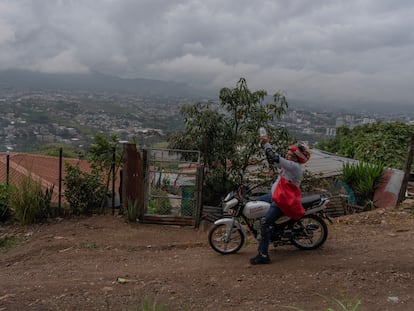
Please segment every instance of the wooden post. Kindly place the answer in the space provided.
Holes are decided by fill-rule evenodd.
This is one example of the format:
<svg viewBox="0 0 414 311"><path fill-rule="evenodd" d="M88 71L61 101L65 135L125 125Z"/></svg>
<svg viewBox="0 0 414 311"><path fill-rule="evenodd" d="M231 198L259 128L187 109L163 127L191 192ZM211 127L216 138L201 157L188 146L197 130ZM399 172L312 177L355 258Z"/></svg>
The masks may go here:
<svg viewBox="0 0 414 311"><path fill-rule="evenodd" d="M10 176L10 156L9 152L7 152L6 161L6 185L9 186Z"/></svg>
<svg viewBox="0 0 414 311"><path fill-rule="evenodd" d="M202 207L202 197L203 175L203 168L200 164L197 168L197 174L196 187L195 194L196 192L195 199L196 197L195 206L195 228L199 228L201 219Z"/></svg>
<svg viewBox="0 0 414 311"><path fill-rule="evenodd" d="M143 217L139 218L142 220L146 211L148 205L149 189L149 175L148 177L149 169L149 152L147 149L143 149L142 152L142 177L143 175L142 181L143 197L142 204L140 207L140 215Z"/></svg>
<svg viewBox="0 0 414 311"><path fill-rule="evenodd" d="M142 183L143 177L142 162L140 154L137 150L135 144L124 144L124 159L122 184L123 206L124 211L127 211L128 204L137 204L138 214L139 219L143 216L142 213L144 201Z"/></svg>
<svg viewBox="0 0 414 311"><path fill-rule="evenodd" d="M116 214L115 213L115 182L116 176L115 177L116 160L116 147L113 147L112 150L112 161L111 165L112 179L112 215Z"/></svg>
<svg viewBox="0 0 414 311"><path fill-rule="evenodd" d="M63 149L62 146L59 150L59 173L58 192L58 215L61 216L62 209L61 208L62 189L63 173Z"/></svg>
<svg viewBox="0 0 414 311"><path fill-rule="evenodd" d="M400 204L405 198L405 193L407 189L409 179L411 171L411 169L414 153L414 133L413 133L411 138L411 142L408 155L406 162L404 175L399 194L397 204Z"/></svg>

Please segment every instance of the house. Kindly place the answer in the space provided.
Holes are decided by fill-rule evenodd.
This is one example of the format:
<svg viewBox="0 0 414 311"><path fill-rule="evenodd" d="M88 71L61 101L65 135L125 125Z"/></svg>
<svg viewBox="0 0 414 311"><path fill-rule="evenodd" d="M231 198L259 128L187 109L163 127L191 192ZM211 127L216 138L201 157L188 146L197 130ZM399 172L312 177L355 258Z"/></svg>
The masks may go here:
<svg viewBox="0 0 414 311"><path fill-rule="evenodd" d="M322 178L327 178L341 175L343 164L357 164L359 161L353 159L342 157L316 149L312 149L312 155L309 161L304 165L304 169L313 174L317 174ZM375 193L374 198L375 205L379 208L388 207L393 207L397 205L398 198L404 176L404 172L396 169L386 168L384 171L383 179L384 179L382 183ZM348 194L350 194L348 189Z"/></svg>
<svg viewBox="0 0 414 311"><path fill-rule="evenodd" d="M341 174L344 164L356 164L360 161L344 157L343 157L316 149L311 149L311 158L307 163L303 165L303 169L308 171L312 174L318 175L322 178L327 178L337 176Z"/></svg>

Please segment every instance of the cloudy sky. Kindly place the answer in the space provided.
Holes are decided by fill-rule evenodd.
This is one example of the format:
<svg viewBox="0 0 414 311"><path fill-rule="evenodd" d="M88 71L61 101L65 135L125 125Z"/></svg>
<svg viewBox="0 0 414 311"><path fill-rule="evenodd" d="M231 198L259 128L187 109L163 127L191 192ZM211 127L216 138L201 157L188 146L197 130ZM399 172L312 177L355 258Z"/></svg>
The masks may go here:
<svg viewBox="0 0 414 311"><path fill-rule="evenodd" d="M414 1L408 0L180 0L0 0L0 69L20 68L46 72L87 72L92 70L127 78L150 78L183 82L199 87L218 89L225 86L233 87L240 77L245 77L251 90L264 89L271 94L277 91L286 92L288 98L307 99L328 99L413 103L414 91Z"/></svg>

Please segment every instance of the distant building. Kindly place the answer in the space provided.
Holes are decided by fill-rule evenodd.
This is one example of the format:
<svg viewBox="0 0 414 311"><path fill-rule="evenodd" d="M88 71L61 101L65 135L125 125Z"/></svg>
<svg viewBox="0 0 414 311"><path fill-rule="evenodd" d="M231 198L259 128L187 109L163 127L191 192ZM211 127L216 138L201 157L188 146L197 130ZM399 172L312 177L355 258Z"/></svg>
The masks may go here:
<svg viewBox="0 0 414 311"><path fill-rule="evenodd" d="M376 122L376 120L371 118L363 118L362 123L363 124L371 124Z"/></svg>
<svg viewBox="0 0 414 311"><path fill-rule="evenodd" d="M340 127L346 124L345 123L345 122L343 117L340 117L336 118L335 128L336 127Z"/></svg>
<svg viewBox="0 0 414 311"><path fill-rule="evenodd" d="M326 133L325 135L329 137L333 137L336 136L336 128L326 128Z"/></svg>

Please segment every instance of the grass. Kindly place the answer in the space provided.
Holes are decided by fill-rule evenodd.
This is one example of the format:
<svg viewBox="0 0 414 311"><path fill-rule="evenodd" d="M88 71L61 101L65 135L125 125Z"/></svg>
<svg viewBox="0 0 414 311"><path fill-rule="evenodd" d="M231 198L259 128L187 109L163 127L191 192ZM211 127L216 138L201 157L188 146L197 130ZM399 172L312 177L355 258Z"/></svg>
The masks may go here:
<svg viewBox="0 0 414 311"><path fill-rule="evenodd" d="M152 303L148 300L146 300L143 304L136 309L134 310L137 311L169 311L169 308L158 303L154 302Z"/></svg>
<svg viewBox="0 0 414 311"><path fill-rule="evenodd" d="M343 302L335 298L330 298L322 295L318 295L323 298L330 301L330 302L335 304L336 309L329 307L325 309L321 309L321 311L357 311L361 304L360 300L355 301L345 298ZM167 306L160 304L156 302L152 302L147 299L141 304L135 308L131 309L131 311L168 311L172 310ZM284 308L293 310L302 311L307 311L304 309L299 307L289 306L284 306ZM184 308L180 310L190 310L186 307L182 307Z"/></svg>
<svg viewBox="0 0 414 311"><path fill-rule="evenodd" d="M189 311L190 307L187 305L181 305L178 309L177 306L172 306L166 305L156 301L155 298L146 296L147 297L140 297L142 298L138 300L138 305L130 310L128 307L128 311L173 311L177 310L184 311ZM191 308L191 310L198 310L202 311L198 308L195 309Z"/></svg>
<svg viewBox="0 0 414 311"><path fill-rule="evenodd" d="M360 300L355 301L354 299L344 298L344 301L334 298L330 298L322 295L318 295L321 297L329 301L334 304L336 309L329 307L325 309L321 309L321 311L357 311L361 304ZM160 304L156 302L152 302L148 299L144 299L146 300L137 307L129 310L132 311L171 311L170 307ZM303 308L291 306L283 306L284 308L293 310L302 311L307 311ZM185 305L181 310L190 310Z"/></svg>
<svg viewBox="0 0 414 311"><path fill-rule="evenodd" d="M137 208L138 206L138 202L136 199L132 199L132 198L128 200L127 207L127 220L131 222L136 222L137 220L138 212Z"/></svg>
<svg viewBox="0 0 414 311"><path fill-rule="evenodd" d="M361 305L361 301L360 300L354 301L349 300L351 299L346 298L343 302L335 298L330 298L322 295L318 295L325 299L330 301L336 305L334 306L340 309L334 309L330 307L325 308L327 309L323 309L321 310L328 311L338 311L336 310L343 311L357 311ZM302 311L306 311L305 309L297 307L289 306L284 306L284 308L293 310Z"/></svg>
<svg viewBox="0 0 414 311"><path fill-rule="evenodd" d="M81 248L85 249L94 250L92 249L97 249L98 247L96 243L94 242L84 242L86 243L81 243Z"/></svg>
<svg viewBox="0 0 414 311"><path fill-rule="evenodd" d="M17 237L11 236L12 237L7 237L0 239L0 252L6 253L7 252L16 246L21 242L21 239Z"/></svg>

